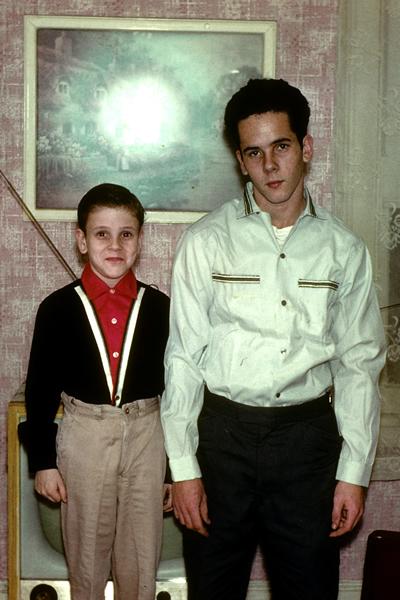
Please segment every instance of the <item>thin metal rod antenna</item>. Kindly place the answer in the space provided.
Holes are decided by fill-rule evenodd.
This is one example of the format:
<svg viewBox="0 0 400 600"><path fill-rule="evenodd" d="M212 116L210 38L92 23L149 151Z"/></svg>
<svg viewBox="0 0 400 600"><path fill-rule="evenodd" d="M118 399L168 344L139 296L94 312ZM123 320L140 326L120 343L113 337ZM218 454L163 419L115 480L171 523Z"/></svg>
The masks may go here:
<svg viewBox="0 0 400 600"><path fill-rule="evenodd" d="M0 173L6 182L8 187L11 192L28 216L44 240L62 264L73 280L77 279L76 275L67 262L53 243L49 237L28 207L22 198L18 193L12 184L5 175L0 168Z"/></svg>

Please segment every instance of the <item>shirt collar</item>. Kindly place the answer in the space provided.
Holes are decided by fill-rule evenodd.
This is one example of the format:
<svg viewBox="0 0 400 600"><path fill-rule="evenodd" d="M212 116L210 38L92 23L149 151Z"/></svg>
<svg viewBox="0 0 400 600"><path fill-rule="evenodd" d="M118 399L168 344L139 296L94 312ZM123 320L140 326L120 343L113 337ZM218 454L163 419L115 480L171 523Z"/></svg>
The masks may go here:
<svg viewBox="0 0 400 600"><path fill-rule="evenodd" d="M237 214L237 219L248 216L255 213L260 213L261 211L254 198L253 189L253 184L250 182L245 185L243 196L243 202L239 204ZM301 216L312 216L310 217L318 218L317 214L308 189L305 185L303 193L306 203L306 207L303 212Z"/></svg>
<svg viewBox="0 0 400 600"><path fill-rule="evenodd" d="M89 299L89 300L93 300L104 294L109 293L110 289L114 289L117 292L133 299L137 299L137 280L131 268L122 279L112 288L111 288L92 271L89 261L85 266L81 276L81 281Z"/></svg>

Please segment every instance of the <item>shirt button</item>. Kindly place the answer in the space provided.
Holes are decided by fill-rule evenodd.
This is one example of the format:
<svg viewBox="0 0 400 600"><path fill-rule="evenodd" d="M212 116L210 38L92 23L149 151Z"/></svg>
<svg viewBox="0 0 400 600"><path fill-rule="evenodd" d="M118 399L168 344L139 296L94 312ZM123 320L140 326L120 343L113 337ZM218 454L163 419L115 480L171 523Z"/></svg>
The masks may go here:
<svg viewBox="0 0 400 600"><path fill-rule="evenodd" d="M280 256L281 259L284 259L285 258L285 254L283 253L281 253Z"/></svg>
<svg viewBox="0 0 400 600"><path fill-rule="evenodd" d="M276 396L276 398L279 398L280 397L280 393L277 393Z"/></svg>
<svg viewBox="0 0 400 600"><path fill-rule="evenodd" d="M117 319L116 318L112 318L111 321L112 324L116 324L117 323Z"/></svg>
<svg viewBox="0 0 400 600"><path fill-rule="evenodd" d="M118 358L119 357L119 353L118 352L114 352L112 356L115 358Z"/></svg>
<svg viewBox="0 0 400 600"><path fill-rule="evenodd" d="M284 300L281 301L282 306L286 306L287 302Z"/></svg>
<svg viewBox="0 0 400 600"><path fill-rule="evenodd" d="M120 396L116 395L114 398L114 401L117 402L120 400Z"/></svg>
<svg viewBox="0 0 400 600"><path fill-rule="evenodd" d="M115 294L115 289L111 288L110 290L110 294Z"/></svg>
<svg viewBox="0 0 400 600"><path fill-rule="evenodd" d="M286 354L287 350L284 348L280 350L281 354Z"/></svg>

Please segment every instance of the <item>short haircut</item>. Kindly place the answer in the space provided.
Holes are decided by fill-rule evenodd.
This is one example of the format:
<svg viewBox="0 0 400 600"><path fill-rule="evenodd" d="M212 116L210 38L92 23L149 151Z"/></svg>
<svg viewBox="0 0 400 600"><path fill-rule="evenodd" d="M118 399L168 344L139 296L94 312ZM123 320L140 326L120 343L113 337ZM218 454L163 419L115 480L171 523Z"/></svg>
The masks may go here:
<svg viewBox="0 0 400 600"><path fill-rule="evenodd" d="M138 198L126 188L116 184L108 183L104 183L90 189L83 197L79 203L77 212L78 216L78 226L86 235L86 227L89 215L91 211L98 207L125 208L133 214L137 219L139 223L139 231L144 223L145 212Z"/></svg>
<svg viewBox="0 0 400 600"><path fill-rule="evenodd" d="M258 115L270 112L287 114L291 129L296 135L301 147L303 146L303 140L306 135L310 116L310 108L307 100L299 90L281 79L250 79L247 84L234 94L226 106L225 115L225 136L234 151L240 150L240 140L238 130L239 122L253 115Z"/></svg>

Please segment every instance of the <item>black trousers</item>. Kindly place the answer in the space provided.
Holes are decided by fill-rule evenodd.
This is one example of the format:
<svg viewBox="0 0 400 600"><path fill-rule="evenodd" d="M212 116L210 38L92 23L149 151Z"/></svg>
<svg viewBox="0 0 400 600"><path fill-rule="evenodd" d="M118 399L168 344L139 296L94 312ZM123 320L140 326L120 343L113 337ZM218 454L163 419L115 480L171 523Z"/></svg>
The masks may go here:
<svg viewBox="0 0 400 600"><path fill-rule="evenodd" d="M189 600L245 600L251 567L257 545L261 544L270 581L273 600L336 600L338 593L339 567L339 548L337 539L329 538L336 470L342 441L338 433L335 416L327 396L297 407L271 408L246 407L210 393L206 389L204 406L199 419L199 443L198 456L208 501L210 519L209 538L203 538L199 534L186 530L184 534L184 551L187 571Z"/></svg>

